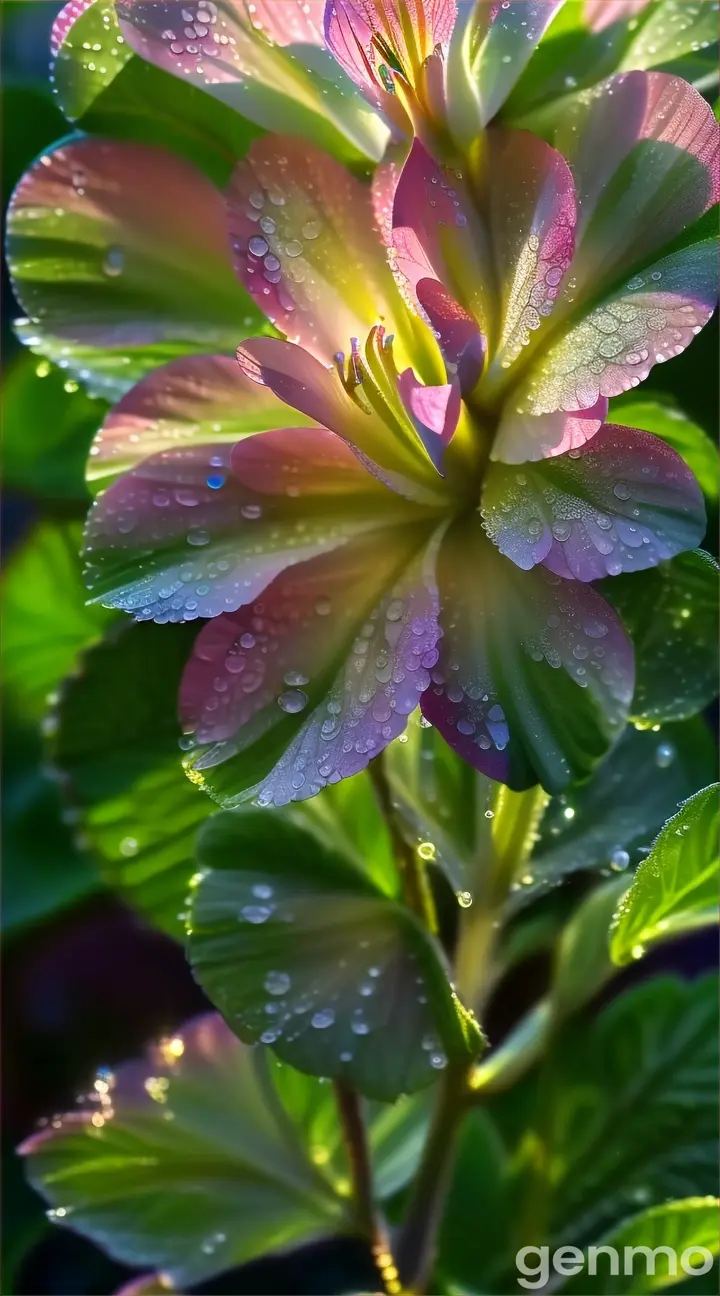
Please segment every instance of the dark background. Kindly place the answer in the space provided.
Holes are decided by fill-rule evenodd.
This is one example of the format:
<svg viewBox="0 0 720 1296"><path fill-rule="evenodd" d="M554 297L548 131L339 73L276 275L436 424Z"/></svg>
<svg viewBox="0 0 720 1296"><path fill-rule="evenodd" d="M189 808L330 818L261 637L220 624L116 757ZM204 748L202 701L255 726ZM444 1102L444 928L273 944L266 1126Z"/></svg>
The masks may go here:
<svg viewBox="0 0 720 1296"><path fill-rule="evenodd" d="M41 778L41 747L37 734L7 722L4 758L6 864L3 879L4 974L3 979L3 1293L33 1296L109 1294L130 1274L73 1233L49 1225L40 1199L25 1185L14 1147L41 1118L73 1107L76 1095L99 1066L111 1066L140 1052L147 1039L170 1033L206 1004L176 944L148 928L102 888L73 849L70 827L62 822L58 796L47 784L17 828L14 812L16 791ZM49 30L60 5L49 0L9 0L2 6L3 166L3 208L23 171L43 148L70 131L52 100L47 80ZM320 1293L374 1287L372 1271L361 1249L350 1242L316 1246L294 1258L258 1262L204 1289L217 1292ZM648 390L672 392L686 413L713 435L718 425L718 392L715 378L718 334L715 320L682 357L654 370ZM502 991L502 1011L495 1005L487 1026L495 1042L538 992L545 969L542 961L520 969ZM631 972L632 980L671 966L690 976L716 963L716 939L710 935L681 942ZM9 490L4 492L3 539L6 557L28 532L40 509L33 499ZM6 378L29 360L13 336L12 321L17 311L3 266L2 360ZM44 500L42 510L62 516L73 515L73 505ZM715 528L712 524L708 548L715 548Z"/></svg>

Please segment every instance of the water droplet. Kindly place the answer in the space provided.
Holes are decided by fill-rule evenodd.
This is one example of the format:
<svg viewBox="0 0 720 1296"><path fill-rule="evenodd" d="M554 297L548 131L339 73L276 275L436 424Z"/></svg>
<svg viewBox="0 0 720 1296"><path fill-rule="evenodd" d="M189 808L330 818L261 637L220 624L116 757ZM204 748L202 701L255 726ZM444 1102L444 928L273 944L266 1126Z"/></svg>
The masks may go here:
<svg viewBox="0 0 720 1296"><path fill-rule="evenodd" d="M264 981L264 987L267 992L274 995L284 995L290 990L292 982L290 976L284 972L270 971Z"/></svg>
<svg viewBox="0 0 720 1296"><path fill-rule="evenodd" d="M667 768L671 765L676 755L676 750L673 744L669 743L662 743L657 748L655 755L655 762L658 767L662 769Z"/></svg>
<svg viewBox="0 0 720 1296"><path fill-rule="evenodd" d="M296 714L302 711L307 704L307 696L302 690L296 689L288 689L278 697L278 704L281 709L289 714Z"/></svg>
<svg viewBox="0 0 720 1296"><path fill-rule="evenodd" d="M455 893L459 905L463 908L469 908L473 902L473 895L468 891L459 891Z"/></svg>
<svg viewBox="0 0 720 1296"><path fill-rule="evenodd" d="M335 1012L331 1009L327 1009L314 1013L311 1019L311 1025L317 1029L325 1029L333 1025L335 1018Z"/></svg>
<svg viewBox="0 0 720 1296"><path fill-rule="evenodd" d="M436 850L435 845L431 842L427 841L419 844L417 848L417 853L420 858L425 861L433 861L436 857Z"/></svg>
<svg viewBox="0 0 720 1296"><path fill-rule="evenodd" d="M262 924L271 916L272 910L270 907L248 905L241 908L241 917L252 924Z"/></svg>
<svg viewBox="0 0 720 1296"><path fill-rule="evenodd" d="M121 247L112 246L108 248L103 262L103 270L106 275L110 277L116 277L122 274L125 264L125 254Z"/></svg>
<svg viewBox="0 0 720 1296"><path fill-rule="evenodd" d="M621 847L617 847L613 851L610 857L611 868L615 871L623 871L628 868L630 861L629 853Z"/></svg>

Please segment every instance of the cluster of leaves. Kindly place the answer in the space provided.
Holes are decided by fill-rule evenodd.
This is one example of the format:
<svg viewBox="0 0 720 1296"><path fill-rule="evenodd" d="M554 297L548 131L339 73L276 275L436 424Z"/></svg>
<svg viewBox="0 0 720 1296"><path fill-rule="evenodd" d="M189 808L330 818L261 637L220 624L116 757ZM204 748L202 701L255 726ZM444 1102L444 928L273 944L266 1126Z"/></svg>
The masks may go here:
<svg viewBox="0 0 720 1296"><path fill-rule="evenodd" d="M195 975L217 1009L114 1073L100 1073L78 1111L31 1136L24 1146L31 1181L50 1203L51 1214L150 1276L141 1290L183 1290L258 1256L332 1235L367 1234L338 1098L349 1085L361 1095L376 1207L392 1222L401 1219L423 1154L437 1087L459 1069L471 1079L440 1231L435 1275L442 1290L499 1293L515 1289L515 1251L531 1242L719 1248L715 1218L715 982L658 977L634 986L620 970L717 917L715 745L702 713L717 691L716 565L705 552L685 554L638 578L614 578L604 591L633 633L639 661L632 724L593 778L551 801L505 792L466 766L420 722L388 749L381 781L367 772L287 810L216 811L182 771L176 715L177 686L197 627L136 625L85 601L78 560L80 522L89 498L82 471L89 443L111 400L134 378L171 355L112 353L86 391L78 387L84 355L46 344L47 360L17 359L5 389L5 485L34 499L39 518L9 561L4 579L6 733L14 758L6 781L5 923L18 932L103 885L186 949ZM58 63L57 94L85 131L164 144L222 184L258 130L223 104L125 53L101 79L73 60ZM649 66L671 64L700 84L709 73L704 50L662 51L662 3L634 37L623 25L617 49L573 22L572 4L529 65L505 108L508 120L537 129L562 107L562 95L625 65L633 39L644 40ZM695 472L712 511L717 502L717 454L706 432L665 395L615 400L611 421L651 430L673 445ZM486 1053L475 1015L536 957L549 972ZM562 1291L628 1291L603 1274L564 1281ZM488 943L482 987L464 976L464 951ZM424 879L429 924L407 903L409 870ZM636 1292L670 1285L658 1276Z"/></svg>

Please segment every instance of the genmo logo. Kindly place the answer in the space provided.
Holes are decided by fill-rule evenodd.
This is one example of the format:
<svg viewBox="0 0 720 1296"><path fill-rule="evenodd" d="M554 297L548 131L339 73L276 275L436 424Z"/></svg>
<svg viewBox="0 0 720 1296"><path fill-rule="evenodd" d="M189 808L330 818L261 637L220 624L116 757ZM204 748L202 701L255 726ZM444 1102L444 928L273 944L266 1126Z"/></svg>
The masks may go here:
<svg viewBox="0 0 720 1296"><path fill-rule="evenodd" d="M548 1284L552 1273L563 1277L574 1276L585 1270L589 1276L606 1273L610 1276L643 1274L660 1277L695 1276L707 1273L713 1265L713 1255L710 1249L702 1246L689 1246L680 1253L670 1246L660 1245L654 1248L640 1245L617 1248L607 1245L589 1246L586 1252L575 1246L564 1246L551 1251L548 1246L526 1246L515 1254L519 1285L530 1290L541 1290Z"/></svg>

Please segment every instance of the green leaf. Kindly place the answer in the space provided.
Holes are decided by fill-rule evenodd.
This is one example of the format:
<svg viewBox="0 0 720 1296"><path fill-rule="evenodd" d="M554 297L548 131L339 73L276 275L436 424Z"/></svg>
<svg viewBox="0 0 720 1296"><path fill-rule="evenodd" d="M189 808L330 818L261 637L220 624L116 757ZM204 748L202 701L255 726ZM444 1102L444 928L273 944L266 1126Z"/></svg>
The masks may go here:
<svg viewBox="0 0 720 1296"><path fill-rule="evenodd" d="M176 717L179 682L197 630L197 626L139 626L123 623L107 640L86 654L80 671L65 683L55 720L59 732L53 750L54 763L64 777L66 793L78 814L83 836L106 882L149 920L177 939L184 939L188 883L195 870L194 846L197 829L216 808L213 802L187 779L181 765L180 732ZM367 775L363 774L326 788L321 795L282 812L289 820L312 827L320 839L366 869L379 888L391 893L396 881L394 858L386 828Z"/></svg>
<svg viewBox="0 0 720 1296"><path fill-rule="evenodd" d="M179 680L198 628L191 624L178 626L128 625L123 621L106 640L88 652L79 671L65 683L55 717L57 732L51 756L64 781L66 793L78 814L83 837L105 881L155 924L179 939L184 932L182 913L189 880L194 871L194 843L197 829L213 810L213 803L188 781L182 769L177 712Z"/></svg>
<svg viewBox="0 0 720 1296"><path fill-rule="evenodd" d="M89 496L85 481L85 465L93 436L102 422L107 409L106 405L90 398L60 371L51 369L47 361L38 362L21 355L6 375L3 399L4 449L3 480L6 487L45 498L88 504Z"/></svg>
<svg viewBox="0 0 720 1296"><path fill-rule="evenodd" d="M517 891L512 900L519 905L572 871L602 867L620 871L641 859L641 848L647 848L673 808L713 778L716 766L715 747L707 728L698 717L655 732L630 728L592 779L572 789L567 796L551 800L541 827L541 835L527 871L533 882Z"/></svg>
<svg viewBox="0 0 720 1296"><path fill-rule="evenodd" d="M104 629L117 616L106 609L85 606L86 593L81 579L79 554L81 526L46 521L39 524L11 557L3 578L2 603L4 620L2 654L6 695L11 698L16 712L32 720L39 720L46 711L48 695L56 689L63 677L72 670L81 650L100 637Z"/></svg>
<svg viewBox="0 0 720 1296"><path fill-rule="evenodd" d="M96 0L73 23L59 47L51 68L51 79L55 96L65 115L71 120L81 117L97 97L114 79L132 56L132 49L123 41L112 0Z"/></svg>
<svg viewBox="0 0 720 1296"><path fill-rule="evenodd" d="M296 1102L291 1115L267 1065L267 1054L243 1047L215 1014L193 1020L178 1036L149 1050L146 1060L122 1065L114 1075L100 1071L91 1098L81 1108L30 1137L23 1146L30 1181L52 1205L52 1218L90 1238L117 1259L132 1266L162 1269L180 1292L211 1275L264 1254L332 1234L353 1231L347 1165L338 1174L338 1162L324 1145L315 1144L317 1125L333 1097L316 1082L301 1078L306 1098L304 1123Z"/></svg>
<svg viewBox="0 0 720 1296"><path fill-rule="evenodd" d="M647 859L640 865L631 888L620 905L613 928L611 947L612 960L620 966L642 956L648 945L715 922L718 914L718 877L719 871L717 821L719 783L692 796L667 824L657 839Z"/></svg>
<svg viewBox="0 0 720 1296"><path fill-rule="evenodd" d="M439 1236L437 1266L442 1286L434 1289L448 1291L447 1281L473 1292L492 1290L492 1276L498 1262L498 1249L507 1232L508 1211L512 1208L509 1193L511 1179L508 1152L488 1112L477 1110L467 1116L462 1127L453 1169L452 1179L445 1203Z"/></svg>
<svg viewBox="0 0 720 1296"><path fill-rule="evenodd" d="M705 1258L694 1249L701 1248L714 1257L720 1252L720 1234L718 1228L718 1210L720 1202L716 1197L691 1197L681 1200L668 1202L635 1215L601 1238L599 1245L612 1248L617 1252L619 1273L613 1275L608 1256L597 1257L596 1274L589 1273L586 1265L576 1277L561 1286L564 1296L639 1296L663 1290L686 1277L699 1272ZM625 1262L625 1247L661 1252L656 1258L641 1254L632 1258L632 1272L628 1274ZM686 1251L691 1253L687 1256L688 1270L683 1269L682 1260ZM672 1255L662 1251L669 1247Z"/></svg>
<svg viewBox="0 0 720 1296"><path fill-rule="evenodd" d="M345 1078L366 1095L387 1100L430 1084L447 1064L470 1059L480 1048L479 1030L452 992L440 946L408 909L378 889L369 876L307 831L260 809L217 814L203 828L197 852L202 875L193 899L189 952L195 976L234 1029L246 1041L262 1040L300 1071Z"/></svg>
<svg viewBox="0 0 720 1296"><path fill-rule="evenodd" d="M7 934L38 922L80 901L98 889L99 881L93 869L74 844L71 827L63 819L59 791L42 765L42 747L39 734L29 727L18 725L8 714L6 708L3 736L3 835L2 929Z"/></svg>
<svg viewBox="0 0 720 1296"><path fill-rule="evenodd" d="M687 983L661 977L628 991L608 1007L595 1022L567 1027L552 1057L552 1078L541 1118L546 1146L544 1164L549 1167L550 1181L539 1191L550 1194L550 1223L553 1238L582 1246L628 1214L635 1207L712 1191L716 1183L717 984L713 976Z"/></svg>
<svg viewBox="0 0 720 1296"><path fill-rule="evenodd" d="M608 933L613 914L630 883L629 877L613 878L591 891L563 930L557 947L551 991L551 1001L555 1019L569 1015L588 1003L614 973L608 949Z"/></svg>
<svg viewBox="0 0 720 1296"><path fill-rule="evenodd" d="M703 429L684 415L671 398L662 394L643 393L643 395L631 394L615 398L611 401L607 421L614 424L642 429L654 433L679 453L693 472L706 496L714 500L718 498L718 475L720 463L717 447Z"/></svg>
<svg viewBox="0 0 720 1296"><path fill-rule="evenodd" d="M602 591L620 614L634 642L636 654L636 682L632 708L632 719L650 724L683 719L700 712L718 693L718 569L714 559L700 550L682 554L652 570L608 579L601 583Z"/></svg>

